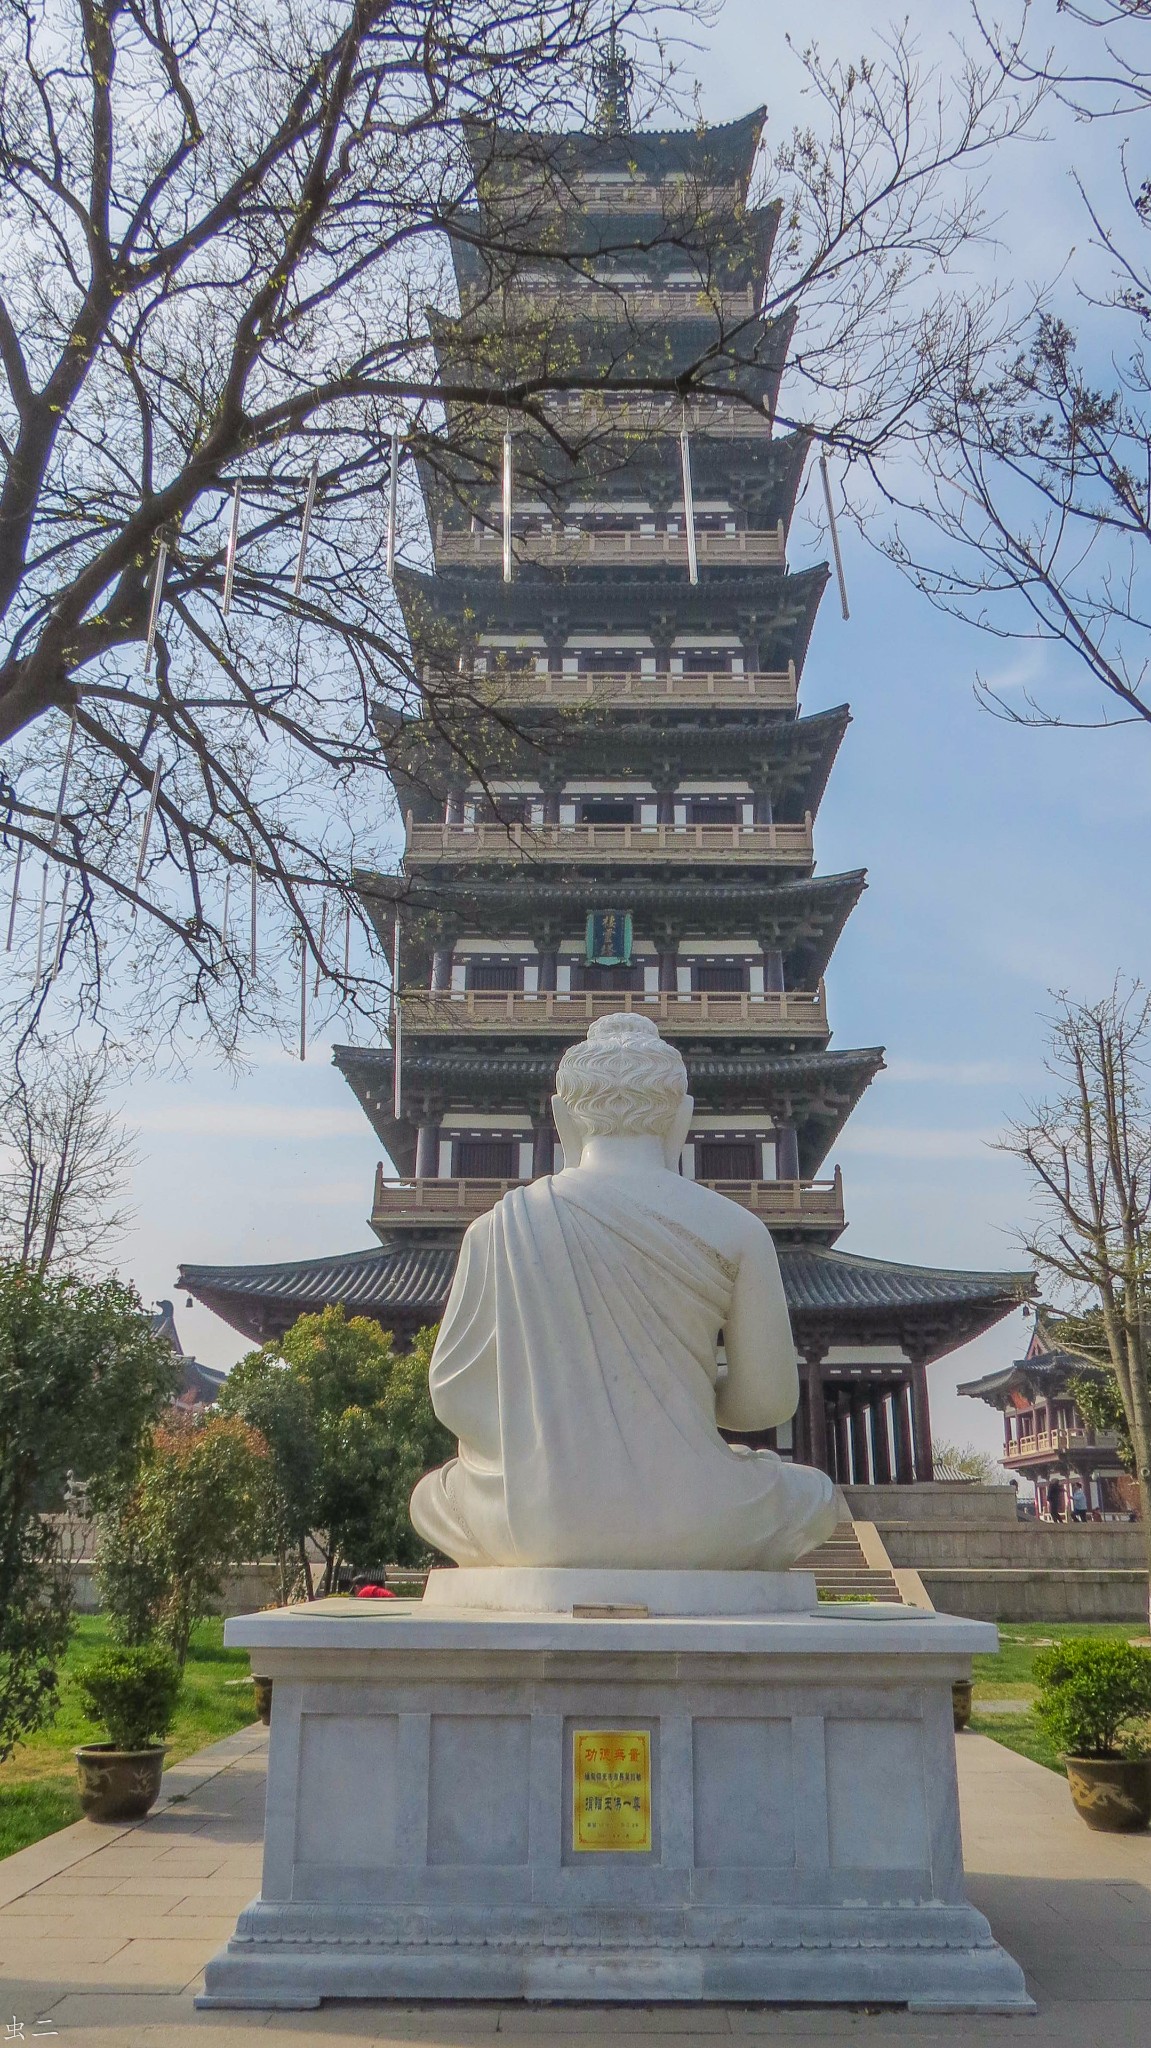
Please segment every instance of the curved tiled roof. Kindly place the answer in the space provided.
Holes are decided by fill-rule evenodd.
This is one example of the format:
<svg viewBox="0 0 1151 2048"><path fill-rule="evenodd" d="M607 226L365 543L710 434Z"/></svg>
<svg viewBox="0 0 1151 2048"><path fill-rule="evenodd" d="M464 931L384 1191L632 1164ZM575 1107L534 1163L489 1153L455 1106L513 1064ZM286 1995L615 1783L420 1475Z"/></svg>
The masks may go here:
<svg viewBox="0 0 1151 2048"><path fill-rule="evenodd" d="M898 1337L914 1330L930 1339L929 1355L937 1355L1003 1317L1033 1290L1031 1274L969 1272L903 1265L822 1247L781 1244L778 1249L785 1292L798 1332L817 1325L831 1341L876 1341L880 1329ZM332 1257L274 1264L181 1267L178 1283L243 1333L257 1338L283 1330L299 1315L336 1302L350 1311L411 1322L434 1321L442 1311L455 1267L458 1246L454 1243L375 1248Z"/></svg>

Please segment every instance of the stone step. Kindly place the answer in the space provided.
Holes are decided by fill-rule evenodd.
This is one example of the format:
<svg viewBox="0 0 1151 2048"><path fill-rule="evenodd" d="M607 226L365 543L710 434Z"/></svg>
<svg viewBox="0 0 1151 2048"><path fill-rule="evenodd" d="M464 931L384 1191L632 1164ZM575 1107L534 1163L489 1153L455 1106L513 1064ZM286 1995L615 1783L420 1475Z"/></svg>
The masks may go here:
<svg viewBox="0 0 1151 2048"><path fill-rule="evenodd" d="M810 1570L815 1574L817 1589L822 1595L840 1597L851 1594L890 1604L904 1604L892 1573L869 1567L853 1524L840 1524L832 1535L806 1556L797 1560L796 1568Z"/></svg>

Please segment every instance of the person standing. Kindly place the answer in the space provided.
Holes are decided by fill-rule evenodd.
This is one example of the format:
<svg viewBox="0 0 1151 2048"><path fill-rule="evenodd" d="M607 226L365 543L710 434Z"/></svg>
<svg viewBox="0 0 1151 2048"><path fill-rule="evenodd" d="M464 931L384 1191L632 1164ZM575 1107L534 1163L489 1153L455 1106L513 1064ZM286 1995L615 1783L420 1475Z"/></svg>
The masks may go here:
<svg viewBox="0 0 1151 2048"><path fill-rule="evenodd" d="M1071 1504L1072 1520L1076 1522L1086 1522L1089 1515L1088 1500L1081 1480L1076 1480L1073 1485L1071 1495Z"/></svg>
<svg viewBox="0 0 1151 2048"><path fill-rule="evenodd" d="M1063 1481L1059 1476L1054 1476L1048 1481L1047 1494L1047 1504L1051 1520L1055 1523L1062 1523L1064 1516L1065 1489Z"/></svg>

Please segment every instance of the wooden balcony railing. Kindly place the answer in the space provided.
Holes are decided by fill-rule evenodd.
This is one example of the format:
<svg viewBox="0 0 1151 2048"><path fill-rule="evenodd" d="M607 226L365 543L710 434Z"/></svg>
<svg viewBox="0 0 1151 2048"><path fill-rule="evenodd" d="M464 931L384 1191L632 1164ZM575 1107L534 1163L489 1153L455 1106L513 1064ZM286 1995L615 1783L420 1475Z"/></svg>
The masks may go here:
<svg viewBox="0 0 1151 2048"><path fill-rule="evenodd" d="M797 690L794 663L788 671L732 673L727 671L641 674L629 671L587 670L575 674L494 668L471 676L470 687L497 702L569 705L655 705L672 704L733 707L749 704L762 708L795 711ZM457 679L427 671L428 686L443 691Z"/></svg>
<svg viewBox="0 0 1151 2048"><path fill-rule="evenodd" d="M542 1032L554 1036L580 1036L595 1018L630 1010L651 1017L667 1035L780 1032L784 1036L826 1037L828 1028L824 990L813 992L769 992L762 995L736 992L684 994L598 991L556 992L434 991L407 988L400 993L404 1033Z"/></svg>
<svg viewBox="0 0 1151 2048"><path fill-rule="evenodd" d="M692 864L764 861L808 867L813 859L811 815L802 822L748 826L729 824L672 826L627 824L523 825L487 822L469 826L414 821L408 814L406 854L407 862L539 861L593 864L627 860Z"/></svg>
<svg viewBox="0 0 1151 2048"><path fill-rule="evenodd" d="M501 326L515 331L516 320L534 321L542 315L569 321L587 315L600 320L626 319L648 320L679 316L714 320L718 329L728 323L752 320L763 304L761 293L748 289L725 291L702 285L659 288L589 279L565 289L520 280L502 293L486 286L462 296L460 326L464 331L487 332Z"/></svg>
<svg viewBox="0 0 1151 2048"><path fill-rule="evenodd" d="M654 213L678 222L685 218L690 226L702 214L730 214L738 203L738 194L733 186L706 186L676 174L660 180L628 175L617 179L578 173L557 175L549 179L528 175L506 180L485 180L485 190L498 222L500 206L510 207L513 222L522 208L534 220L534 209L565 216L573 209L606 210L615 213Z"/></svg>
<svg viewBox="0 0 1151 2048"><path fill-rule="evenodd" d="M1039 1431L1015 1441L1005 1444L1004 1463L1011 1463L1037 1456L1061 1456L1082 1449L1116 1448L1117 1439L1111 1432L1093 1432L1085 1428L1063 1429Z"/></svg>
<svg viewBox="0 0 1151 2048"><path fill-rule="evenodd" d="M511 1188L525 1184L517 1180L445 1179L394 1180L385 1177L382 1165L377 1168L372 1223L377 1230L431 1225L440 1222L465 1225L494 1206ZM826 1236L838 1235L844 1227L842 1177L837 1167L831 1181L708 1181L701 1183L754 1212L770 1227L818 1232Z"/></svg>
<svg viewBox="0 0 1151 2048"><path fill-rule="evenodd" d="M685 422L684 406L655 394L635 397L599 391L545 395L543 402L548 415L630 431L679 434ZM686 410L686 424L693 433L713 438L773 437L774 429L772 418L744 401L731 401L711 397L689 400ZM494 424L504 417L493 410L491 416Z"/></svg>
<svg viewBox="0 0 1151 2048"><path fill-rule="evenodd" d="M687 541L684 534L657 533L650 536L622 528L616 531L583 530L517 534L513 543L515 558L528 563L643 565L673 563L687 566ZM776 529L726 532L697 531L696 543L699 562L717 566L743 563L783 568L787 556L783 522ZM502 537L493 527L466 531L446 529L440 519L436 525L435 553L439 566L496 566L502 559Z"/></svg>

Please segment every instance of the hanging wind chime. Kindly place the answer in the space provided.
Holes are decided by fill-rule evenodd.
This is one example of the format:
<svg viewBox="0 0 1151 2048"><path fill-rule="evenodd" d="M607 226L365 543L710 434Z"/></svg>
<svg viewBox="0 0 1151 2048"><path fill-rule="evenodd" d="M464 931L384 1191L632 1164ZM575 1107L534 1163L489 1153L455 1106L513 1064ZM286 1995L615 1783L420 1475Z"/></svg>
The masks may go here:
<svg viewBox="0 0 1151 2048"><path fill-rule="evenodd" d="M146 635L144 674L146 678L150 675L153 661L158 620L161 605L169 551L167 542L161 538L156 555L151 600Z"/></svg>
<svg viewBox="0 0 1151 2048"><path fill-rule="evenodd" d="M308 542L318 485L319 459L318 453L313 459L310 471L301 525L297 560L293 586L293 596L299 597L303 590Z"/></svg>
<svg viewBox="0 0 1151 2048"><path fill-rule="evenodd" d="M74 748L76 728L76 714L74 710L71 719L49 846L49 855L45 856L42 872L38 924L36 962L34 983L38 984L42 975L50 855L57 845L62 819ZM16 904L16 889L14 884L13 898L9 921L9 946L11 941ZM15 881L17 886L19 879L19 862Z"/></svg>
<svg viewBox="0 0 1151 2048"><path fill-rule="evenodd" d="M696 586L699 581L697 543L689 434L687 426L685 408L680 437L680 447L687 558L689 582Z"/></svg>
<svg viewBox="0 0 1151 2048"><path fill-rule="evenodd" d="M66 914L71 876L66 869L63 882L57 931L53 957L53 962L48 978L49 983L55 979L59 973L63 954Z"/></svg>
<svg viewBox="0 0 1151 2048"><path fill-rule="evenodd" d="M308 954L305 928L301 925L299 937L300 955L300 1005L299 1028L299 1058L302 1064L306 1058L308 985Z"/></svg>
<svg viewBox="0 0 1151 2048"><path fill-rule="evenodd" d="M391 435L387 528L386 537L386 572L389 579L393 578L394 574L397 540L398 477L400 457L400 438L398 429L393 429Z"/></svg>
<svg viewBox="0 0 1151 2048"><path fill-rule="evenodd" d="M842 618L846 621L850 618L849 606L836 520L833 504L826 455L820 454L819 466L829 526L841 605Z"/></svg>
<svg viewBox="0 0 1151 2048"><path fill-rule="evenodd" d="M240 505L240 484L238 480L234 487L225 557L225 567L222 606L222 615L227 618L231 609L238 544Z"/></svg>
<svg viewBox="0 0 1151 2048"><path fill-rule="evenodd" d="M16 860L7 929L7 933L5 950L9 953L12 949L16 914L19 898L19 891L24 850L24 841L22 836L17 839Z"/></svg>
<svg viewBox="0 0 1151 2048"><path fill-rule="evenodd" d="M392 972L392 1032L393 1054L393 1112L396 1122L401 1118L402 1090L402 1050L401 1037L402 1031L399 993L400 985L401 929L398 916L395 921Z"/></svg>
<svg viewBox="0 0 1151 2048"><path fill-rule="evenodd" d="M504 431L502 453L502 530L503 582L510 583L513 577L512 533L513 501L513 446L511 429L509 425Z"/></svg>
<svg viewBox="0 0 1151 2048"><path fill-rule="evenodd" d="M328 902L325 894L321 909L321 919L313 994L318 997L320 992L324 955L328 909Z"/></svg>
<svg viewBox="0 0 1151 2048"><path fill-rule="evenodd" d="M258 881L256 861L253 856L250 866L250 965L253 976L257 970L257 918L258 908L257 887Z"/></svg>
<svg viewBox="0 0 1151 2048"><path fill-rule="evenodd" d="M142 827L134 885L137 896L142 883L151 833L157 807L162 771L162 759L158 757L152 779L148 803ZM137 918L138 904L134 902L132 911L133 921Z"/></svg>

